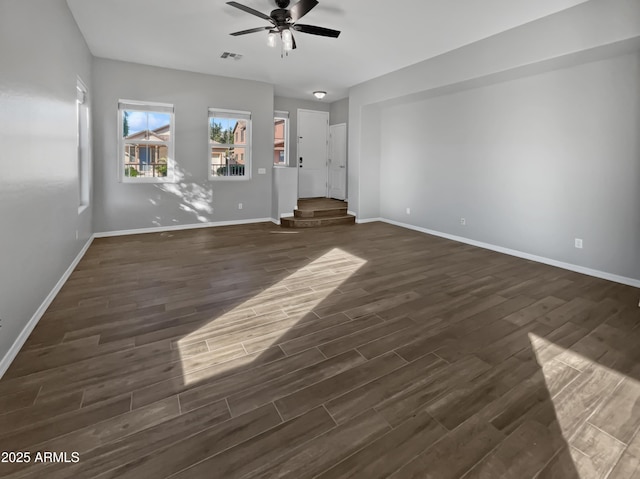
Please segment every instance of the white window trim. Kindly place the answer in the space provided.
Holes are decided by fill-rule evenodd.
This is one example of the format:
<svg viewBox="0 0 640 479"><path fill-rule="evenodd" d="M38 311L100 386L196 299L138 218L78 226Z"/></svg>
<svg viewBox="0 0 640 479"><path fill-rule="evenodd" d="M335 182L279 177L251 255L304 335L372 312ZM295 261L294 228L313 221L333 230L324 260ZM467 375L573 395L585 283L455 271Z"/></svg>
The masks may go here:
<svg viewBox="0 0 640 479"><path fill-rule="evenodd" d="M284 143L285 147L284 151L285 155L284 162L285 163L273 164L274 167L289 167L289 134L290 126L289 111L274 111L274 120L281 119L285 120ZM275 131L273 136L275 140ZM275 122L274 124L274 130L275 128Z"/></svg>
<svg viewBox="0 0 640 479"><path fill-rule="evenodd" d="M207 163L208 179L211 181L246 181L251 180L252 176L252 114L248 111L234 110L219 108L209 108L207 122L207 146L208 154ZM245 172L244 176L216 176L212 174L211 155L212 141L210 137L210 119L213 117L247 120L247 124L245 152ZM218 146L223 148L237 146L234 144L222 144Z"/></svg>
<svg viewBox="0 0 640 479"><path fill-rule="evenodd" d="M118 144L118 157L117 170L118 180L123 183L141 184L150 183L154 184L159 183L175 183L175 161L174 156L175 146L175 117L174 106L171 104L152 102L147 102L122 99L118 101L118 120L117 124ZM124 175L125 146L127 143L122 136L124 116L124 110L144 111L158 113L170 113L170 140L167 142L144 140L136 140L136 143L150 145L166 145L168 150L167 167L167 177L129 177Z"/></svg>
<svg viewBox="0 0 640 479"><path fill-rule="evenodd" d="M92 151L91 128L91 116L89 110L88 88L81 78L77 76L76 92L77 96L76 103L77 125L78 132L77 147L78 175L78 214L82 213L91 205L92 177ZM86 105L86 122L85 126L86 130L86 144L82 144L82 125L80 116L83 112L83 105ZM84 151L81 149L84 145Z"/></svg>

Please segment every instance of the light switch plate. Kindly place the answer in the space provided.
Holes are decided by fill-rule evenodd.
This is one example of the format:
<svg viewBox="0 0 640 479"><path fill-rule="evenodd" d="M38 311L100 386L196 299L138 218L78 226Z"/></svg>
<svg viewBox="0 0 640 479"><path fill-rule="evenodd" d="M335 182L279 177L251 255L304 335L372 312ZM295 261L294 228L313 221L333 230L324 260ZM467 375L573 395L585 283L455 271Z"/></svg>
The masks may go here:
<svg viewBox="0 0 640 479"><path fill-rule="evenodd" d="M258 174L266 174L266 169L264 168L259 168L258 170Z"/></svg>

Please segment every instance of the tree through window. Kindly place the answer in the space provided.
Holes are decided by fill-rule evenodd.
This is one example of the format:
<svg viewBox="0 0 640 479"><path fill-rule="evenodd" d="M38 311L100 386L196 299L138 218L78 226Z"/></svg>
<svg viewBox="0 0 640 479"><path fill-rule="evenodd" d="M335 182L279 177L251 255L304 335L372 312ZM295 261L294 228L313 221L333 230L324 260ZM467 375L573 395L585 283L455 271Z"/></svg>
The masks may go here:
<svg viewBox="0 0 640 479"><path fill-rule="evenodd" d="M250 177L251 143L250 145L251 114L247 112L230 111L209 109L209 146L210 154L209 175L210 179L241 179Z"/></svg>

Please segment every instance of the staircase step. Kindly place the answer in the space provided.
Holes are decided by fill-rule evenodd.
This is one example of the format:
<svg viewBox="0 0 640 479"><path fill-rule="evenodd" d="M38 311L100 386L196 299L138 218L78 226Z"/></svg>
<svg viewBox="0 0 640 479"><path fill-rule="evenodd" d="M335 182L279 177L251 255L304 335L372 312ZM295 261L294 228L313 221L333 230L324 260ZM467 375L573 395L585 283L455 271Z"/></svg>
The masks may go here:
<svg viewBox="0 0 640 479"><path fill-rule="evenodd" d="M303 217L304 218L296 217L285 217L281 219L281 223L282 227L291 228L309 228L334 225L347 224L355 224L355 216L351 215L339 215L341 216L323 217L309 217L311 218Z"/></svg>
<svg viewBox="0 0 640 479"><path fill-rule="evenodd" d="M293 217L286 217L281 219L281 226L287 228L310 228L333 225L346 224L355 224L355 217L348 214L348 204L344 201L328 198L300 198Z"/></svg>
<svg viewBox="0 0 640 479"><path fill-rule="evenodd" d="M299 198L297 202L299 209L315 209L332 208L346 206L348 205L345 201L328 198Z"/></svg>
<svg viewBox="0 0 640 479"><path fill-rule="evenodd" d="M294 216L297 218L307 218L330 217L338 217L347 215L347 206L343 207L334 208L318 209L298 209L294 211Z"/></svg>

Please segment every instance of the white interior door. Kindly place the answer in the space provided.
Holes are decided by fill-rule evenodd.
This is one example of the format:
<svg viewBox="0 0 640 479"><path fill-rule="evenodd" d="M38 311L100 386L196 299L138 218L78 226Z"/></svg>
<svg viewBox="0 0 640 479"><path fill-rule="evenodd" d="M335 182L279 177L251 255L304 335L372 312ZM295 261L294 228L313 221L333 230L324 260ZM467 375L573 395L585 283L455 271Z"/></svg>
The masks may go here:
<svg viewBox="0 0 640 479"><path fill-rule="evenodd" d="M299 109L298 114L298 161L299 183L299 198L327 197L327 172L329 116L328 112L305 110Z"/></svg>
<svg viewBox="0 0 640 479"><path fill-rule="evenodd" d="M341 200L346 199L347 145L347 124L337 124L330 127L329 165L328 182L329 197Z"/></svg>

